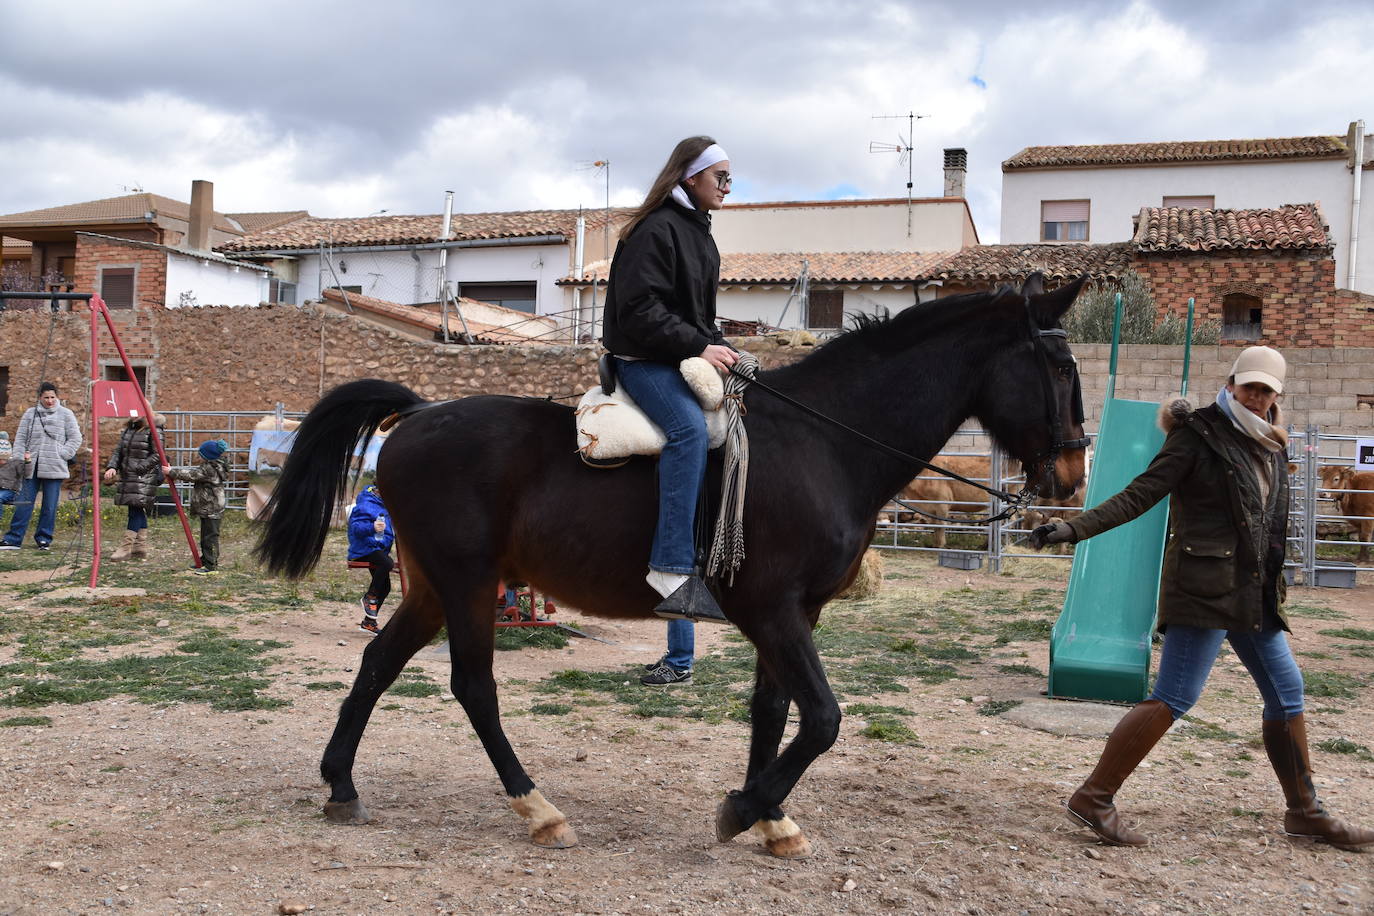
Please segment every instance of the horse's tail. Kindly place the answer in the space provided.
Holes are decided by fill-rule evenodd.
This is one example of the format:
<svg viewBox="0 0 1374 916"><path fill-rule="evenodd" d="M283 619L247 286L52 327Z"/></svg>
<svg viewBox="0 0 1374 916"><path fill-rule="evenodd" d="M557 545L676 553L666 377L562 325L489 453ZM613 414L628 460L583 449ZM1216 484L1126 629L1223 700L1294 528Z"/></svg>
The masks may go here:
<svg viewBox="0 0 1374 916"><path fill-rule="evenodd" d="M299 426L283 472L266 507L267 520L253 554L272 572L298 579L308 573L319 560L337 502L344 500L357 443L366 443L387 416L426 401L402 384L368 378L335 387L316 403Z"/></svg>

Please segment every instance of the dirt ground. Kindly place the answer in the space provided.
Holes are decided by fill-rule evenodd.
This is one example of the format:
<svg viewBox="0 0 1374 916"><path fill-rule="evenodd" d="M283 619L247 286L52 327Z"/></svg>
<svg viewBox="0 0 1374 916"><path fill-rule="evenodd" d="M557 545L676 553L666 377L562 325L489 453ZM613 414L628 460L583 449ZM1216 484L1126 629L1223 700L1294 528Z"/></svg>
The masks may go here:
<svg viewBox="0 0 1374 916"><path fill-rule="evenodd" d="M677 718L640 718L620 704L580 708L564 717L520 714L540 698L530 683L559 669L622 670L662 652L663 622L614 623L566 614L613 644L575 638L567 648L497 653L507 733L542 792L569 816L582 844L550 852L530 846L460 708L448 696L397 698L375 714L360 751L356 777L373 822L346 828L324 822L317 760L334 722L340 694L304 686L319 680L350 681L365 641L349 602L318 602L255 619L251 636L283 641L270 693L291 703L279 709L217 713L204 704L149 705L121 696L99 702L0 712L44 714L51 726L0 728L0 766L8 783L0 801L0 913L644 913L1228 913L1374 913L1374 857L1291 841L1281 833L1282 797L1258 745L1259 703L1233 655L1221 661L1194 716L1239 734L1235 742L1169 735L1117 798L1127 818L1154 838L1148 849L1105 848L1067 822L1061 804L1094 763L1103 738L1059 736L977 713L979 699L1034 699L1044 679L1016 673L934 684L911 679L909 692L875 700L909 708L919 747L864 738L862 717L846 716L839 743L808 771L785 807L816 848L807 861L773 860L750 833L718 845L711 824L722 794L742 781L748 726ZM1374 757L1313 750L1317 781L1330 810L1374 822ZM911 577L888 582L883 600L903 601L906 588L1061 588L1063 576L1024 578L942 569L927 559L889 556L887 566ZM1324 655L1326 626L1374 629L1374 585L1354 589L1296 589L1294 599L1348 614L1343 621L1296 620L1294 650ZM1367 687L1345 708L1309 703L1313 741L1342 736L1367 748L1374 745ZM15 591L13 575L0 581L8 612L43 617L43 597ZM413 663L441 684L449 677L447 656L426 648ZM1323 663L1368 679L1369 658L1332 655ZM698 626L698 656L721 649L726 631ZM1028 641L1025 662L1046 671L1047 645ZM14 659L13 644L0 647L0 664Z"/></svg>

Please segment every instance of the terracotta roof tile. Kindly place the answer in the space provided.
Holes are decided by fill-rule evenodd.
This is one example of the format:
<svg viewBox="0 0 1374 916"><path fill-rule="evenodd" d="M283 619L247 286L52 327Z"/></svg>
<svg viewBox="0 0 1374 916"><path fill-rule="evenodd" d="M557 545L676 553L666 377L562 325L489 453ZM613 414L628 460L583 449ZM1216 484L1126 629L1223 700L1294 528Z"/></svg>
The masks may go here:
<svg viewBox="0 0 1374 916"><path fill-rule="evenodd" d="M294 211L272 211L237 213L229 213L225 215L237 222L243 229L245 233L252 233L280 226L296 220L309 217L308 211L302 210Z"/></svg>
<svg viewBox="0 0 1374 916"><path fill-rule="evenodd" d="M220 250L237 252L304 249L318 246L323 238L337 248L366 246L426 244L438 241L442 226L442 214L428 215L390 215L354 218L322 218L309 216L278 226L254 232L221 246ZM605 209L575 210L542 210L452 214L450 240L526 238L548 235L560 235L569 239L574 238L579 212L587 219L587 231L600 230L605 220ZM623 220L630 211L624 208L611 208L611 221Z"/></svg>
<svg viewBox="0 0 1374 916"><path fill-rule="evenodd" d="M1168 163L1340 158L1347 156L1348 150L1344 138L1337 136L1311 136L1306 137L1197 141L1172 141L1137 143L1064 146L1041 146L1027 147L1002 163L1003 171L1044 168L1137 165Z"/></svg>
<svg viewBox="0 0 1374 916"><path fill-rule="evenodd" d="M970 246L951 254L932 271L930 278L967 283L982 283L1024 278L1037 271L1052 280L1065 280L1087 275L1093 278L1120 277L1131 268L1132 255L1130 243L1104 244L1011 244Z"/></svg>
<svg viewBox="0 0 1374 916"><path fill-rule="evenodd" d="M123 196L22 212L0 216L0 228L13 227L80 225L149 221L149 214L159 214L190 222L190 204L147 192L141 192ZM241 230L222 213L215 212L214 228L228 233L239 234Z"/></svg>
<svg viewBox="0 0 1374 916"><path fill-rule="evenodd" d="M1329 248L1332 244L1320 208L1315 204L1301 204L1269 209L1188 209L1153 207L1142 208L1133 242L1141 252L1176 251L1259 250Z"/></svg>
<svg viewBox="0 0 1374 916"><path fill-rule="evenodd" d="M538 316L464 297L459 299L459 308L469 308L488 316L499 315L502 322L480 321L465 315L467 327L478 344L555 345L565 342L559 339L557 320L546 316ZM430 335L437 335L442 330L442 320L438 311L349 292L347 302L352 308L402 321ZM342 305L346 299L336 288L322 291L322 297ZM450 318L450 334L461 333L462 323L456 318Z"/></svg>
<svg viewBox="0 0 1374 916"><path fill-rule="evenodd" d="M799 275L804 258L807 262L811 282L836 283L910 282L927 277L939 262L950 256L949 252L825 252L742 253L722 253L720 283L732 285L793 283ZM584 266L584 275L589 278L595 275L598 283L604 283L608 275L610 261L601 260ZM564 277L557 283L567 285L574 283L571 277Z"/></svg>

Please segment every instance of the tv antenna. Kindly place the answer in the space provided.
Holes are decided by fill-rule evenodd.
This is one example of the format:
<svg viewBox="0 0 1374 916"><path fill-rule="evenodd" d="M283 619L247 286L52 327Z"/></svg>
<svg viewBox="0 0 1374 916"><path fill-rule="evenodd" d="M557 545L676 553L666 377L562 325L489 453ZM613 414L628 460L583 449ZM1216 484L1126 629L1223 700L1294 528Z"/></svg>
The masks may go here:
<svg viewBox="0 0 1374 916"><path fill-rule="evenodd" d="M609 245L610 213L609 186L611 161L605 158L593 161L584 161L577 166L581 170L594 170L593 177L604 176L605 186L605 208L603 232L603 246L605 258L609 259L612 255Z"/></svg>
<svg viewBox="0 0 1374 916"><path fill-rule="evenodd" d="M139 182L135 182L133 185L119 185L120 189L129 193L144 193L144 189Z"/></svg>
<svg viewBox="0 0 1374 916"><path fill-rule="evenodd" d="M914 124L915 120L930 116L910 111L905 115L872 116L874 120L900 119L905 117L909 123L907 136L898 134L898 144L881 141L870 141L869 153L886 153L897 152L899 156L899 164L906 164L908 168L907 195L908 222L907 229L908 239L912 234L912 220L913 158Z"/></svg>

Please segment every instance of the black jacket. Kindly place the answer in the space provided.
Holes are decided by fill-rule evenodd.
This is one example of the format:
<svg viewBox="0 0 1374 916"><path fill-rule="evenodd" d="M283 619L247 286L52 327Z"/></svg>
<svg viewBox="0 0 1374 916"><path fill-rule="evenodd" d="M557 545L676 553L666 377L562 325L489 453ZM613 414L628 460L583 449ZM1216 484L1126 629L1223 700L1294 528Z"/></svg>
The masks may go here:
<svg viewBox="0 0 1374 916"><path fill-rule="evenodd" d="M611 268L603 317L603 344L613 354L674 363L699 354L709 345L723 343L723 336L716 325L716 300L720 262L718 250L710 234L711 220L709 213L687 209L670 200L641 220L627 239L618 244Z"/></svg>

